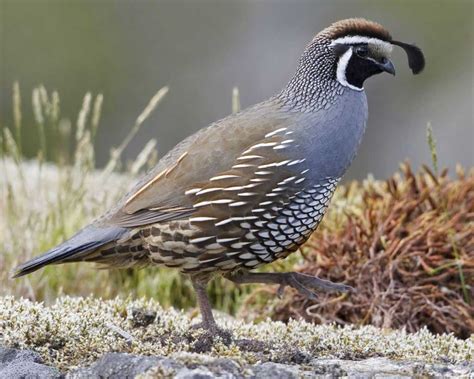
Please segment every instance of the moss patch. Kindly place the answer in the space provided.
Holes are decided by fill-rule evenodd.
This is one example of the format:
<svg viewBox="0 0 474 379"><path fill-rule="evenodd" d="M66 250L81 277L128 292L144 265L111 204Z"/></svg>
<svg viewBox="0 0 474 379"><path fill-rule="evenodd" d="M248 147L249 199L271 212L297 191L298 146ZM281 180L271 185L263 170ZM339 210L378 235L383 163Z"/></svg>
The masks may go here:
<svg viewBox="0 0 474 379"><path fill-rule="evenodd" d="M171 355L184 352L194 352L197 344L202 343L202 331L189 329L194 321L187 314L171 309L165 310L155 301L117 299L104 301L99 299L62 297L50 306L28 300L3 297L0 301L0 343L9 347L30 348L40 353L46 362L62 370L68 370L76 366L91 363L106 352L121 352L150 355ZM462 341L451 335L434 335L425 329L413 334L402 331L385 330L367 326L357 328L352 326L340 327L332 324L319 326L302 321L291 320L288 324L266 320L256 324L248 324L220 314L217 321L232 332L233 342L228 346L218 339L211 344L208 353L212 356L231 357L238 362L254 364L259 361L268 361L299 364L312 357L326 357L354 359L381 356L396 359L459 363L472 360L474 356L474 337Z"/></svg>

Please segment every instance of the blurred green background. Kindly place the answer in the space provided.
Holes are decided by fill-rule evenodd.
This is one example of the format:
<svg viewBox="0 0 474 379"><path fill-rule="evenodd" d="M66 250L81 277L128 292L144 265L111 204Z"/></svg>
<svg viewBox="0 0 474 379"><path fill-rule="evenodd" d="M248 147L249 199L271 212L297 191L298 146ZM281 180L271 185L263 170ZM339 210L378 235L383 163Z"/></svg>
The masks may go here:
<svg viewBox="0 0 474 379"><path fill-rule="evenodd" d="M32 88L41 83L49 90L57 89L61 95L62 114L73 115L78 111L85 91L102 92L105 97L103 116L96 146L99 166L108 160L110 147L120 143L137 116L158 88L169 84L171 91L124 154L134 158L148 138L158 138L159 155L163 154L187 135L231 112L231 87L239 86L243 108L258 102L278 91L292 75L302 50L314 34L335 20L357 16L375 20L386 26L397 39L416 43L424 49L427 61L426 71L416 78L410 74L403 51L395 51L396 77L380 76L367 83L370 116L368 132L359 155L349 173L348 178L363 178L370 172L383 179L396 170L400 161L408 157L415 166L430 161L425 135L427 122L431 122L437 139L440 164L452 167L458 162L471 167L474 162L472 147L474 139L473 104L474 32L473 1L370 1L366 0L342 1L203 1L106 1L0 0L0 124L11 126L11 89L13 81L20 81L24 104L28 103ZM23 131L23 147L29 157L34 156L38 147L36 129L30 128ZM25 125L33 125L32 112L23 114Z"/></svg>

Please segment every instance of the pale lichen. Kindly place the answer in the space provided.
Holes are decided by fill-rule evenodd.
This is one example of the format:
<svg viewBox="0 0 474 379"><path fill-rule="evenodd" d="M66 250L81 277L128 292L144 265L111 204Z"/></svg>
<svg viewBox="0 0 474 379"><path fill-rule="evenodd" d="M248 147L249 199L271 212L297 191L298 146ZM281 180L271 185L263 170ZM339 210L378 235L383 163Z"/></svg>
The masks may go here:
<svg viewBox="0 0 474 379"><path fill-rule="evenodd" d="M102 300L95 298L80 298L62 297L50 306L28 300L3 297L0 301L0 344L11 347L33 349L41 354L45 362L64 370L91 363L107 352L123 352L135 354L165 356L177 356L190 360L197 359L194 350L203 332L189 328L195 321L187 314L171 308L165 310L157 302L150 300L128 300L124 299ZM257 324L248 323L218 314L218 323L233 334L233 342L226 344L218 339L211 344L208 354L215 357L228 357L243 365L266 361L289 362L296 353L305 357L358 359L379 356L400 360L418 360L426 362L445 362L458 363L474 360L474 336L466 340L457 339L452 335L434 335L425 329L413 334L402 331L384 330L370 326L358 327L353 326L343 327L333 325L315 325L302 321L291 320L288 324L266 320ZM137 326L133 319L136 308L156 312L156 318L146 326ZM253 348L245 348L253 344Z"/></svg>

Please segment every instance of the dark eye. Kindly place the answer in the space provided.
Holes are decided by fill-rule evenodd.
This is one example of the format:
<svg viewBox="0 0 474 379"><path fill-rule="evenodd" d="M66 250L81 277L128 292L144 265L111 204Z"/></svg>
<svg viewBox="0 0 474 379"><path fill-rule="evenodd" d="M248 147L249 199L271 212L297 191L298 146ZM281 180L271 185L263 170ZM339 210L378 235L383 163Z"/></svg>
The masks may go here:
<svg viewBox="0 0 474 379"><path fill-rule="evenodd" d="M367 46L357 46L355 50L356 54L360 57L364 58L368 56L369 53L368 48Z"/></svg>

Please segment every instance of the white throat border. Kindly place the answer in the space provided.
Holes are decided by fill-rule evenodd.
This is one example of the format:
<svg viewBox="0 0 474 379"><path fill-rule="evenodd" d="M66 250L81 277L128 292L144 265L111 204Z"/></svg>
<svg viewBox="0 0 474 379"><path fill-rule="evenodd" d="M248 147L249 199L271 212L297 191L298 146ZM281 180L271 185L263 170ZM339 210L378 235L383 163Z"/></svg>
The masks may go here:
<svg viewBox="0 0 474 379"><path fill-rule="evenodd" d="M346 36L337 39L331 42L330 46L333 46L337 44L351 45L364 43L369 44L377 45L381 49L385 50L388 54L393 50L393 45L388 42L384 41L380 39L362 36ZM342 85L357 91L363 91L364 87L359 88L355 86L350 84L347 80L346 76L346 72L347 66L351 58L353 53L352 49L349 48L339 59L336 74L338 82Z"/></svg>

